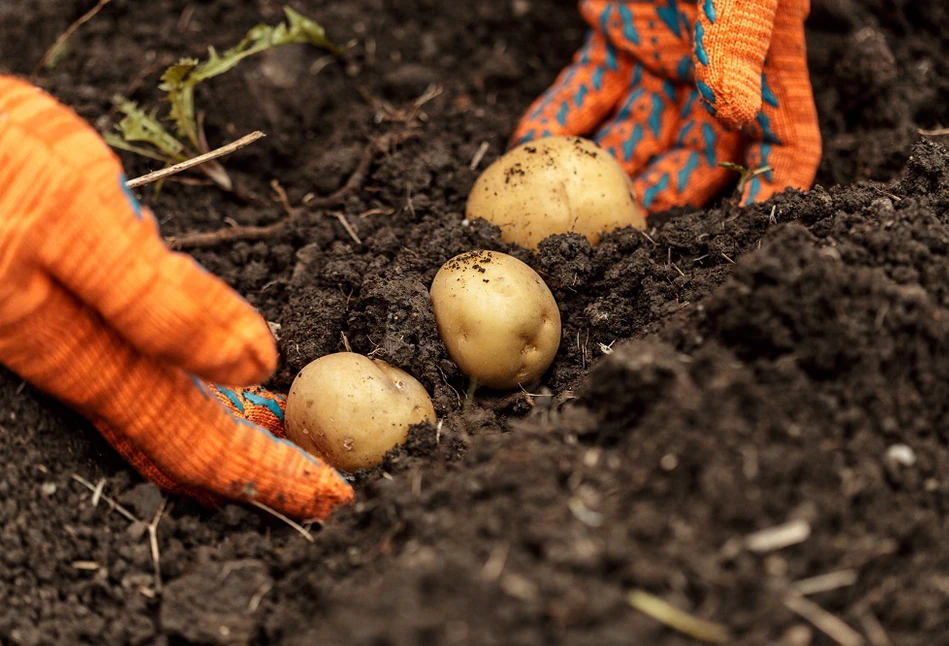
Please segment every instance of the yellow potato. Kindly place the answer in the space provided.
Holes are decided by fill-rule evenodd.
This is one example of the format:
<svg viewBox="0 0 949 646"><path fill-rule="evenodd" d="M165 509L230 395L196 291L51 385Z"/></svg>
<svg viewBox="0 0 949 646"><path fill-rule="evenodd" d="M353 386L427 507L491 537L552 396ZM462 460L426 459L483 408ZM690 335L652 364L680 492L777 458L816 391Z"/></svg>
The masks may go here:
<svg viewBox="0 0 949 646"><path fill-rule="evenodd" d="M644 229L646 225L643 212L632 196L630 178L616 160L607 152L590 140L574 137L551 137L521 145L511 150L487 168L477 181L468 197L466 215L469 220L482 218L498 226L504 241L533 249L549 235L573 232L584 236L594 245L598 245L601 234L626 226Z"/></svg>
<svg viewBox="0 0 949 646"><path fill-rule="evenodd" d="M479 384L498 389L512 389L530 384L540 378L551 364L559 347L561 336L561 316L554 297L539 275L526 264L509 255L491 251L472 251L453 258L438 271L431 288L432 303L439 333L451 357L463 372Z"/></svg>
<svg viewBox="0 0 949 646"><path fill-rule="evenodd" d="M339 469L349 471L370 467L380 463L387 452L405 441L411 426L426 421L434 421L436 417L432 402L423 386L409 374L381 360L373 360L355 353L338 353L319 358L304 367L294 380L287 399L285 425L288 439Z"/></svg>

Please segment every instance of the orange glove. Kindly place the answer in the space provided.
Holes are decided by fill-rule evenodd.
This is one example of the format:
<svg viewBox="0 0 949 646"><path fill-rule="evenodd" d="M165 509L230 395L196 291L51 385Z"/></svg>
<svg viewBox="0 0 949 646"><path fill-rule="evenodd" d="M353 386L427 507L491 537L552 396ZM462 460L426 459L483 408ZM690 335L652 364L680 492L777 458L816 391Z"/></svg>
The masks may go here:
<svg viewBox="0 0 949 646"><path fill-rule="evenodd" d="M38 89L12 78L0 76L0 362L34 385L70 405L92 420L110 443L143 474L164 488L208 502L218 499L255 500L295 518L325 518L334 507L352 501L352 488L331 468L269 431L281 428L281 402L255 389L242 393L213 387L192 376L237 386L261 382L275 370L276 350L267 323L222 281L203 271L190 257L170 252L162 243L153 217L127 192L120 162L90 126Z"/></svg>
<svg viewBox="0 0 949 646"><path fill-rule="evenodd" d="M587 134L612 153L633 177L636 196L649 213L684 205L703 206L735 180L735 173L719 166L721 162L742 164L751 171L769 166L772 170L749 181L743 194L746 202L763 200L789 187L811 188L821 156L821 141L806 61L804 23L810 9L810 0L580 0L581 13L592 28L586 44L552 87L532 106L516 130L515 144L546 136Z"/></svg>

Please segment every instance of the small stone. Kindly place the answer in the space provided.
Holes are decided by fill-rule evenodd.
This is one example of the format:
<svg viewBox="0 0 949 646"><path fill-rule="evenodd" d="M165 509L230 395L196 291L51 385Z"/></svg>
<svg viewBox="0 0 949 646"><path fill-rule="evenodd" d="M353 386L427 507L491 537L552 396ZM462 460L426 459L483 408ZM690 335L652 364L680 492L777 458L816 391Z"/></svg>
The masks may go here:
<svg viewBox="0 0 949 646"><path fill-rule="evenodd" d="M910 447L904 444L896 444L889 447L886 452L886 457L887 461L906 467L911 467L915 465L917 458L915 451Z"/></svg>
<svg viewBox="0 0 949 646"><path fill-rule="evenodd" d="M780 643L783 646L808 646L813 642L814 636L813 630L809 627L802 624L790 627L784 634Z"/></svg>
<svg viewBox="0 0 949 646"><path fill-rule="evenodd" d="M119 497L119 501L133 512L138 518L151 520L161 503L162 497L161 491L156 485L149 483L141 483L130 490L124 493Z"/></svg>
<svg viewBox="0 0 949 646"><path fill-rule="evenodd" d="M147 530L147 526L144 522L138 521L130 523L126 530L127 534L132 541L137 541L144 535Z"/></svg>
<svg viewBox="0 0 949 646"><path fill-rule="evenodd" d="M538 596L538 588L533 582L526 578L516 574L508 574L501 578L501 588L508 595L526 602L533 602Z"/></svg>

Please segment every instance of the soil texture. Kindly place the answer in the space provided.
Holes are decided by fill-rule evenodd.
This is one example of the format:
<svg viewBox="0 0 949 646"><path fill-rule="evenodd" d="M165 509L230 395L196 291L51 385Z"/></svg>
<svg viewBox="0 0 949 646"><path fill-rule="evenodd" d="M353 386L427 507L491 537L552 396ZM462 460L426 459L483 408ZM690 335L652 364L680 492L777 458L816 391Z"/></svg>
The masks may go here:
<svg viewBox="0 0 949 646"><path fill-rule="evenodd" d="M283 391L306 362L345 347L385 359L418 377L433 395L441 425L422 428L379 469L358 476L358 504L335 515L308 543L290 527L234 504L212 512L173 497L157 525L161 587L157 585L147 527L163 503L161 493L124 464L87 422L0 369L0 644L642 644L683 645L697 642L630 607L628 593L639 589L728 630L730 645L826 645L849 636L830 616L850 627L854 644L916 646L945 643L949 629L949 169L948 135L919 135L949 124L949 6L940 0L814 0L808 31L809 56L825 148L816 188L741 210L725 200L709 209L657 216L646 235L628 229L607 236L595 249L579 236L550 237L535 254L503 244L495 227L463 218L466 197L480 170L501 154L521 112L569 60L585 33L573 1L300 0L294 7L324 24L335 40L359 42L338 60L307 48L286 48L249 61L197 92L212 146L261 128L269 137L224 160L238 192L174 181L140 195L159 215L163 235L178 240L230 226L269 226L287 217L270 184L284 188L294 217L269 236L193 249L196 259L247 297L278 329L282 365L269 386ZM562 308L563 342L553 367L528 393L480 393L470 411L461 409L466 384L438 339L427 290L442 262L469 249L506 250L536 268ZM234 44L254 23L280 21L282 5L265 0L113 0L72 39L64 57L36 81L105 132L115 120L110 99L117 92L156 106L158 74L175 59ZM28 76L50 43L93 4L84 0L0 2L0 71ZM155 169L153 162L125 155L130 177ZM98 504L76 477L105 487ZM477 169L470 164L484 143L488 150ZM118 501L138 522L116 512Z"/></svg>

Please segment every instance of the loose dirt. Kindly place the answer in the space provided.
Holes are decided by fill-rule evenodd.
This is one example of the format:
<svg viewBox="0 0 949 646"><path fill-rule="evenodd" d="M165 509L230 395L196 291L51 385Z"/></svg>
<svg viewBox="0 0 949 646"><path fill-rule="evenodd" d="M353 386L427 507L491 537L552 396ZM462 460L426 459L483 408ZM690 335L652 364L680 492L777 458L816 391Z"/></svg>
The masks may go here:
<svg viewBox="0 0 949 646"><path fill-rule="evenodd" d="M295 47L253 60L198 92L212 145L261 128L269 137L225 160L244 198L204 186L168 183L160 195L142 191L170 238L235 225L269 225L286 215L269 188L276 178L299 213L288 228L264 240L231 242L194 252L199 261L232 284L279 327L282 366L269 386L285 390L303 364L349 345L411 371L433 394L443 425L418 429L404 449L358 480L358 505L335 515L310 544L286 526L237 505L211 512L177 498L158 526L162 588L157 590L147 533L71 478L78 473L147 523L161 503L161 494L127 467L84 420L0 370L0 644L694 644L629 607L627 593L639 588L731 631L733 644L831 645L832 640L788 608L784 600L802 579L843 571L838 583L809 597L876 644L942 644L949 629L949 158L943 138L917 132L949 124L949 10L943 2L815 0L807 43L826 149L816 188L741 210L728 205L656 218L648 235L622 230L594 248L576 235L548 239L536 255L501 244L496 228L463 220L464 200L479 171L468 166L484 141L489 145L481 170L501 153L520 113L568 61L584 33L573 2L544 0L312 2L295 7L325 24L336 39L362 41L340 61ZM443 261L475 247L511 252L541 272L561 305L565 336L553 368L529 394L483 393L470 413L462 414L463 381L438 339L426 289ZM158 72L178 57L232 44L253 24L281 19L278 2L115 0L77 34L65 58L39 83L105 130L116 91L153 106ZM0 5L0 70L27 75L50 43L91 3L9 0ZM364 181L335 204L303 207L306 194L329 195L347 183L371 141L386 134L411 137L375 153ZM745 536L788 523L809 529L802 542L766 554L749 550ZM152 169L145 161L126 156L130 177Z"/></svg>

